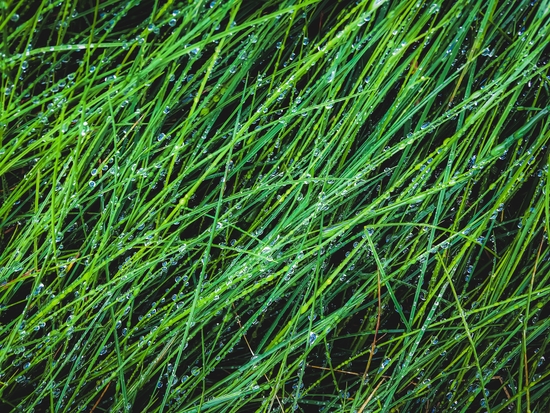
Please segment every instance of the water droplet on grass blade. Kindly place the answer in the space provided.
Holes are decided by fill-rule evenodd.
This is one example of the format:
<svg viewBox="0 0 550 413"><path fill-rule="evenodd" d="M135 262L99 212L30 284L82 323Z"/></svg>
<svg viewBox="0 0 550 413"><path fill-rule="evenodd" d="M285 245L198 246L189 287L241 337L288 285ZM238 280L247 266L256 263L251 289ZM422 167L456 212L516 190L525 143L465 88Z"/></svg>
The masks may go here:
<svg viewBox="0 0 550 413"><path fill-rule="evenodd" d="M317 336L314 332L310 332L309 339L309 343L310 345L314 343L317 337Z"/></svg>
<svg viewBox="0 0 550 413"><path fill-rule="evenodd" d="M440 9L440 6L438 4L434 3L435 4L432 4L429 10L430 15L431 14L434 14L439 13Z"/></svg>
<svg viewBox="0 0 550 413"><path fill-rule="evenodd" d="M391 361L391 359L389 358L385 358L380 367L378 371L379 373L382 372Z"/></svg>

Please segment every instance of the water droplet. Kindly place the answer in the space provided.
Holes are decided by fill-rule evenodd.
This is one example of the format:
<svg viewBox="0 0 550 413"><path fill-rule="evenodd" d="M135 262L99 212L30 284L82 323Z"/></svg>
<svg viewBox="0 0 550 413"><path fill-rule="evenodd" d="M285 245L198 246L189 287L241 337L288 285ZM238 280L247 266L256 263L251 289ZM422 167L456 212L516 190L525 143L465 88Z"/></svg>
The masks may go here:
<svg viewBox="0 0 550 413"><path fill-rule="evenodd" d="M41 282L36 288L34 294L35 295L39 295L42 290L44 286L43 282L42 284Z"/></svg>
<svg viewBox="0 0 550 413"><path fill-rule="evenodd" d="M12 22L16 22L18 21L20 17L19 14L16 13L12 15L10 19Z"/></svg>
<svg viewBox="0 0 550 413"><path fill-rule="evenodd" d="M315 333L311 332L310 331L309 342L310 345L314 343L317 337L317 335Z"/></svg>
<svg viewBox="0 0 550 413"><path fill-rule="evenodd" d="M429 14L435 14L439 12L440 10L440 6L438 4L434 3L430 8L429 12L431 13Z"/></svg>
<svg viewBox="0 0 550 413"><path fill-rule="evenodd" d="M96 185L95 181L90 181L89 183L89 187L93 189L93 187L94 189Z"/></svg>
<svg viewBox="0 0 550 413"><path fill-rule="evenodd" d="M199 375L200 371L200 368L199 368L195 366L191 370L191 374L195 376Z"/></svg>
<svg viewBox="0 0 550 413"><path fill-rule="evenodd" d="M389 358L385 358L381 364L380 368L379 368L378 372L382 372L391 361L391 359Z"/></svg>
<svg viewBox="0 0 550 413"><path fill-rule="evenodd" d="M303 42L302 42L304 46L308 45L309 43L309 39L306 37L304 37Z"/></svg>

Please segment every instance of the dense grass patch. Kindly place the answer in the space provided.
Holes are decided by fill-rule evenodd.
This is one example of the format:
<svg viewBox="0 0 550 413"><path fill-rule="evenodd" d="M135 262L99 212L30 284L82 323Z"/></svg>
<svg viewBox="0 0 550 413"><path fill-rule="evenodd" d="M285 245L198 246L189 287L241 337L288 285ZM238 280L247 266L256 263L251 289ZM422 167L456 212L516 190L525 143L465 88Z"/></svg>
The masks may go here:
<svg viewBox="0 0 550 413"><path fill-rule="evenodd" d="M44 412L266 412L270 411L375 412L549 412L550 386L548 363L550 278L547 223L550 219L548 144L550 137L550 5L549 1L335 1L331 0L205 1L20 1L1 1L0 88L0 398L3 411Z"/></svg>

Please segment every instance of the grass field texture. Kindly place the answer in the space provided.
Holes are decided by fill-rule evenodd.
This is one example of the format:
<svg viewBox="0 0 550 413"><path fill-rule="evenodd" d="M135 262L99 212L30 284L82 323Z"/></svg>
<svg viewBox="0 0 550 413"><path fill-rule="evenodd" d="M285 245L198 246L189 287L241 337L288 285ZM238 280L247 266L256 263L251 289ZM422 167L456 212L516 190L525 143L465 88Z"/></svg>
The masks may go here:
<svg viewBox="0 0 550 413"><path fill-rule="evenodd" d="M294 0L159 1L145 0L5 0L0 2L0 405L2 412L413 412L483 412L546 413L550 412L549 313L550 127L550 1Z"/></svg>

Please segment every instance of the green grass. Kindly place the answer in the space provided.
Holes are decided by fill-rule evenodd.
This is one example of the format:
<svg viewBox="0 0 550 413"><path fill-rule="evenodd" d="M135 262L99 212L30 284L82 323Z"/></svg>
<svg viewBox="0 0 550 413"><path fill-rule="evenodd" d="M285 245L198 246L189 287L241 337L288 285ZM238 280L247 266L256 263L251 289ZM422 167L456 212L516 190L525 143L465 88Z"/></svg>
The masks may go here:
<svg viewBox="0 0 550 413"><path fill-rule="evenodd" d="M550 137L550 1L472 1L466 2L289 0L247 1L17 1L0 2L0 76L0 401L3 411L42 412L293 412L549 412L550 406L549 333L550 268L547 224L550 219L548 144Z"/></svg>

